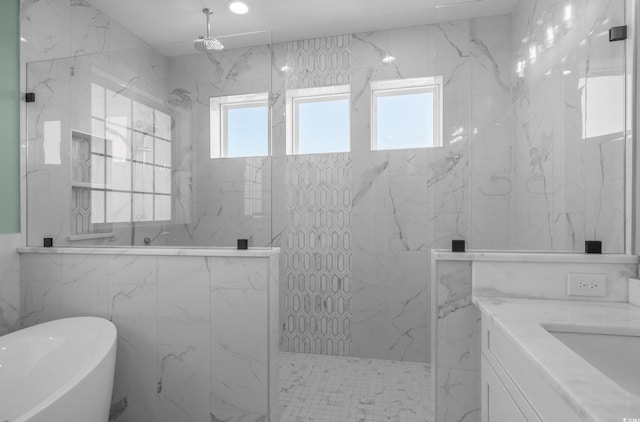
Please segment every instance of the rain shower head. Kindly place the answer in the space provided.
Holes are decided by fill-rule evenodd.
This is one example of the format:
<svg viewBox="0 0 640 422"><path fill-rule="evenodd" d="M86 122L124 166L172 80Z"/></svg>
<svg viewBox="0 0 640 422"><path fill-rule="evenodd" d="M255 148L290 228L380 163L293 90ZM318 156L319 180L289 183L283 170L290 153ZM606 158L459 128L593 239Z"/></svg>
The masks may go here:
<svg viewBox="0 0 640 422"><path fill-rule="evenodd" d="M206 15L206 37L201 35L199 38L194 41L194 46L197 51L204 53L211 51L221 50L225 47L219 40L215 38L211 38L210 23L210 17L213 12L210 8L205 8L201 11Z"/></svg>

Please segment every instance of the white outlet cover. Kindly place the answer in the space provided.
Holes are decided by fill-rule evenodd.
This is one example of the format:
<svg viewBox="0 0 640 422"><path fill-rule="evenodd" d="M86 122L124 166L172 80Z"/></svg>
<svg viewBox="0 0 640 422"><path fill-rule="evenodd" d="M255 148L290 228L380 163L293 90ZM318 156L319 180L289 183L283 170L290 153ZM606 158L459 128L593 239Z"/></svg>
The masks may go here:
<svg viewBox="0 0 640 422"><path fill-rule="evenodd" d="M607 295L607 278L605 274L573 274L569 273L567 277L567 294L570 296L604 297Z"/></svg>

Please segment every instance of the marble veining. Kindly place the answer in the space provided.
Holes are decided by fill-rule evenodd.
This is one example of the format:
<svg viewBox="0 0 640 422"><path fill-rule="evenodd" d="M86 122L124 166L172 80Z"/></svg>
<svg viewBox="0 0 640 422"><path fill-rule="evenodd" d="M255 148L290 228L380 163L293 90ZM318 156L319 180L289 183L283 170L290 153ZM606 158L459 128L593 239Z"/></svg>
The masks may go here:
<svg viewBox="0 0 640 422"><path fill-rule="evenodd" d="M636 417L640 414L640 398L628 392L601 373L545 330L544 326L558 324L567 330L575 329L579 331L616 332L640 335L640 308L626 304L587 303L577 302L517 299L475 297L474 301L480 308L481 312L491 318L496 327L502 331L521 353L538 371L549 385L583 420L592 422L615 421Z"/></svg>
<svg viewBox="0 0 640 422"><path fill-rule="evenodd" d="M20 326L25 327L60 318L87 315L108 318L117 326L118 333L116 370L110 420L121 422L153 422L157 421L190 422L209 420L223 420L229 422L264 421L277 400L277 382L278 294L278 253L259 256L155 255L79 253L20 253Z"/></svg>

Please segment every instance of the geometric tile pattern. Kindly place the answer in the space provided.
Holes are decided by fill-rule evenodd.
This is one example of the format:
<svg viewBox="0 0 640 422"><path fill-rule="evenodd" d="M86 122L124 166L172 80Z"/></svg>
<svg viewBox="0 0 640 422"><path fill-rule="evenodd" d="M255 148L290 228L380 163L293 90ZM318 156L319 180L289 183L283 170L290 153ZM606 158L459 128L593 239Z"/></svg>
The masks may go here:
<svg viewBox="0 0 640 422"><path fill-rule="evenodd" d="M370 422L428 422L433 421L433 403L430 365L425 364L383 360L361 359L286 353L281 353L279 377L280 382L279 411L282 415L280 422L351 422L355 421Z"/></svg>
<svg viewBox="0 0 640 422"><path fill-rule="evenodd" d="M286 351L344 356L350 356L351 348L351 175L350 153L336 154L304 155L287 157L286 191L286 228L281 247L285 262L283 278L285 282L282 349Z"/></svg>
<svg viewBox="0 0 640 422"><path fill-rule="evenodd" d="M90 224L91 218L91 190L87 187L83 187L73 186L72 191L71 216L71 234L83 234L92 232ZM76 132L72 132L72 141L71 145L72 151L72 181L88 183L91 179L91 164L90 137Z"/></svg>
<svg viewBox="0 0 640 422"><path fill-rule="evenodd" d="M351 35L346 35L328 37L294 41L285 44L285 52L287 67L291 70L287 74L287 88L292 89L349 84L351 69Z"/></svg>

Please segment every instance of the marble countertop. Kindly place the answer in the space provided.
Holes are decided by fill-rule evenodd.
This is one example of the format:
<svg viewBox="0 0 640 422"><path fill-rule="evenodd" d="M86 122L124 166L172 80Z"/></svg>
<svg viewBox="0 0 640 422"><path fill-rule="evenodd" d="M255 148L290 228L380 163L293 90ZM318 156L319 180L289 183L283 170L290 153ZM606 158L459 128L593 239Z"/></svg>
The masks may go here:
<svg viewBox="0 0 640 422"><path fill-rule="evenodd" d="M640 398L628 392L592 366L548 332L545 328L555 328L562 331L605 333L611 334L640 336L640 308L626 303L606 303L529 299L496 298L474 297L474 302L485 316L490 317L492 321L543 376L552 389L584 420L594 422L634 420L640 417Z"/></svg>
<svg viewBox="0 0 640 422"><path fill-rule="evenodd" d="M97 247L24 247L18 248L18 253L23 254L31 253L40 254L85 254L108 255L142 255L165 256L199 256L222 257L267 257L279 254L281 248L250 248L246 250L239 250L235 248L213 247L157 247L159 246L145 247L101 246Z"/></svg>

